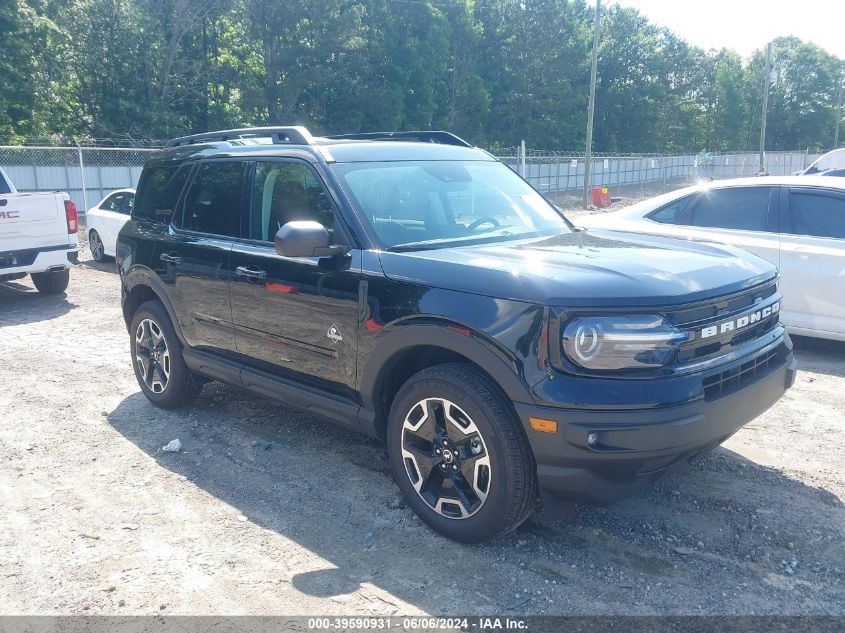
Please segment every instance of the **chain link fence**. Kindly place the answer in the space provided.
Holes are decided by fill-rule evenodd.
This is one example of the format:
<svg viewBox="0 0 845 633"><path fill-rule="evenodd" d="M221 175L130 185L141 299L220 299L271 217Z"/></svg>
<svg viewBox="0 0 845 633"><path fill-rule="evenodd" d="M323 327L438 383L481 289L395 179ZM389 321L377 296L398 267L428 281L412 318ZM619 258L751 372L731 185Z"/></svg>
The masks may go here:
<svg viewBox="0 0 845 633"><path fill-rule="evenodd" d="M156 148L142 147L112 147L29 145L0 145L0 164L19 191L66 191L82 213L115 189L135 187L145 161ZM611 195L642 199L701 180L754 176L758 174L759 154L751 152L714 154L701 152L697 154L662 155L638 154L594 154L591 161L591 187L609 187ZM535 188L566 207L578 207L584 183L585 157L583 153L512 149L494 150L495 155L530 182ZM766 171L772 175L788 175L807 166L819 156L805 151L791 152L768 152L765 156Z"/></svg>
<svg viewBox="0 0 845 633"><path fill-rule="evenodd" d="M759 171L759 152L711 153L702 152L697 154L659 155L653 154L593 154L591 160L590 179L592 187L608 187L613 195L642 199L699 181L756 176ZM570 198L580 198L583 189L586 163L584 153L533 150L516 147L495 152L496 156L526 178L535 188L552 198L561 201ZM789 175L808 166L820 155L804 151L766 152L765 157L766 173L770 175Z"/></svg>
<svg viewBox="0 0 845 633"><path fill-rule="evenodd" d="M146 159L154 149L132 148L26 146L15 146L5 145L0 147L0 164L19 192L59 191L67 192L82 214L113 190L135 187Z"/></svg>

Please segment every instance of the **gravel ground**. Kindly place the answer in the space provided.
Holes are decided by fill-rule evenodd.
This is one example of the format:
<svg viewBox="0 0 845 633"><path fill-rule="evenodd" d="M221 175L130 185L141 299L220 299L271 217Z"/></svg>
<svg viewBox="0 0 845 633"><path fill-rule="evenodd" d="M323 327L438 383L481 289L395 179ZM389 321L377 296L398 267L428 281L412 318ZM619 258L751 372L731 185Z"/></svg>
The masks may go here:
<svg viewBox="0 0 845 633"><path fill-rule="evenodd" d="M484 546L460 546L432 533L400 502L380 444L216 383L207 384L193 408L177 412L157 411L140 393L130 366L127 335L119 311L119 283L112 264L85 262L73 271L67 296L41 297L27 281L0 284L0 499L0 614L515 614L845 614L845 530L843 454L845 423L845 345L809 340L796 341L801 370L795 387L775 406L710 455L643 494L608 508L579 508L567 523L553 523L539 510L519 531ZM180 438L184 451L170 454L159 450L172 439Z"/></svg>

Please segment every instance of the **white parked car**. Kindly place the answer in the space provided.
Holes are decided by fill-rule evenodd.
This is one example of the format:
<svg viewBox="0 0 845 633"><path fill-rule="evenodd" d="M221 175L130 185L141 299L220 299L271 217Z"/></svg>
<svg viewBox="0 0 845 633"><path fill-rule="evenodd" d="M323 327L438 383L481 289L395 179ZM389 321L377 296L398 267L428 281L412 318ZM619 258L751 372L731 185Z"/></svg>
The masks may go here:
<svg viewBox="0 0 845 633"><path fill-rule="evenodd" d="M795 174L797 175L812 175L835 176L845 176L845 148L833 150L823 155L805 169Z"/></svg>
<svg viewBox="0 0 845 633"><path fill-rule="evenodd" d="M118 233L130 217L135 195L135 189L122 189L113 192L108 195L95 206L88 210L86 216L86 227L89 249L94 260L100 262L109 256L114 258Z"/></svg>
<svg viewBox="0 0 845 633"><path fill-rule="evenodd" d="M710 182L668 193L611 213L578 218L577 223L584 227L606 228L720 242L739 247L765 258L780 268L780 288L784 296L781 320L793 334L845 341L845 179L787 176L738 179Z"/></svg>

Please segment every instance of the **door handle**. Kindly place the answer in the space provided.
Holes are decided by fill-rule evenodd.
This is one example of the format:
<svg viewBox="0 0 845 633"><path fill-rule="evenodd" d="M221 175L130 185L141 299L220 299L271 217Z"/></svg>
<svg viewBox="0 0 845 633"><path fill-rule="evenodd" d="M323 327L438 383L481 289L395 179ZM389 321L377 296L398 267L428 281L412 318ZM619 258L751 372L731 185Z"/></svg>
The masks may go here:
<svg viewBox="0 0 845 633"><path fill-rule="evenodd" d="M162 261L171 263L175 265L178 265L182 263L182 258L174 253L165 253L160 255L160 260Z"/></svg>
<svg viewBox="0 0 845 633"><path fill-rule="evenodd" d="M262 280L266 279L267 275L266 271L260 270L255 267L240 266L236 268L236 274L247 278L252 279Z"/></svg>

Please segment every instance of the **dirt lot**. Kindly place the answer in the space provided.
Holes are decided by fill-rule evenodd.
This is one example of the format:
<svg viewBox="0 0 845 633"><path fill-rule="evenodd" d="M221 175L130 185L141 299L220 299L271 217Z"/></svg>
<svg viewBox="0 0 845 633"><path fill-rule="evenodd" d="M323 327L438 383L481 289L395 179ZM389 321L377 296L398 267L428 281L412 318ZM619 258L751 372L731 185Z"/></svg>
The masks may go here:
<svg viewBox="0 0 845 633"><path fill-rule="evenodd" d="M845 472L845 345L797 340L801 371L795 387L782 401L707 458L642 495L608 508L580 508L568 523L551 523L540 511L517 532L486 546L461 546L434 535L399 501L381 445L215 383L206 386L193 409L171 413L154 409L139 392L129 363L128 338L119 312L119 285L112 265L85 263L75 270L66 297L40 297L27 282L0 284L0 496L0 614L330 614L453 613L474 614L845 614ZM165 453L159 449L178 437L185 452Z"/></svg>

